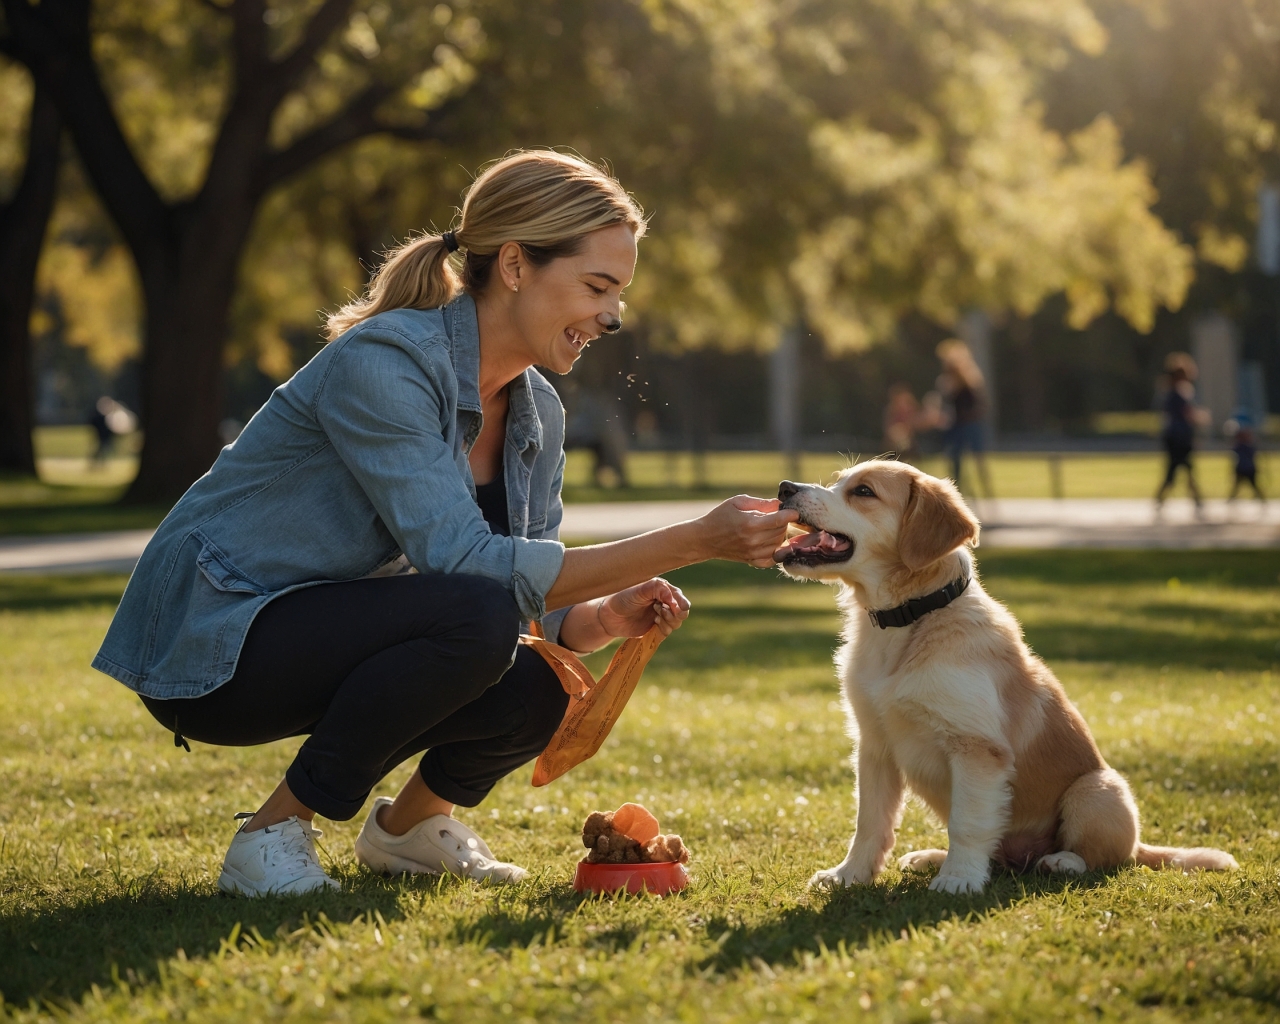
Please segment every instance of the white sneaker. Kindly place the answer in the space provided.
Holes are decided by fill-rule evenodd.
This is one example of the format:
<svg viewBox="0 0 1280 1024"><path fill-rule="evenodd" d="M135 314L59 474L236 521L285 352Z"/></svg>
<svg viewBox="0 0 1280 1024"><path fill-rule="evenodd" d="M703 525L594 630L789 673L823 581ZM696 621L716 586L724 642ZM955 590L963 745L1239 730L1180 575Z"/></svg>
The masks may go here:
<svg viewBox="0 0 1280 1024"><path fill-rule="evenodd" d="M314 841L322 833L297 817L292 816L282 822L251 832L237 831L224 859L222 871L218 881L219 888L224 892L248 896L278 895L296 895L327 888L338 889L340 884L324 872L317 857Z"/></svg>
<svg viewBox="0 0 1280 1024"><path fill-rule="evenodd" d="M389 797L378 797L355 843L356 856L360 863L381 874L420 873L436 874L447 873L459 876L502 883L520 882L529 874L524 868L497 860L485 842L469 828L448 815L435 815L423 821L401 836L390 835L377 823L378 810L393 803Z"/></svg>

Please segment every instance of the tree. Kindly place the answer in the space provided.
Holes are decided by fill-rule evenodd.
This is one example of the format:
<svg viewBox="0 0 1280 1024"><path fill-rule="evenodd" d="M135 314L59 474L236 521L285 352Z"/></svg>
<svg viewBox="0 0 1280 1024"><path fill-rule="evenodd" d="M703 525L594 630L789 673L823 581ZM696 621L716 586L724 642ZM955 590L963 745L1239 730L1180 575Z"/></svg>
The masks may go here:
<svg viewBox="0 0 1280 1024"><path fill-rule="evenodd" d="M1071 321L1080 326L1112 306L1142 330L1150 329L1156 308L1180 304L1191 276L1191 254L1150 210L1156 198L1145 166L1126 162L1114 125L1103 117L1067 135L1046 126L1041 95L1047 76L1070 54L1097 54L1107 38L1085 0L917 3L913 0L810 0L710 5L696 0L670 0L660 6L670 32L708 41L705 55L726 107L754 121L748 139L736 144L754 180L698 217L708 248L717 251L733 292L778 326L800 315L835 348L859 347L891 336L904 313L916 311L947 325L970 306L1029 314L1053 294L1066 293Z"/></svg>
<svg viewBox="0 0 1280 1024"><path fill-rule="evenodd" d="M62 130L58 110L48 89L37 84L32 90L28 116L26 153L18 182L8 200L0 205L0 469L32 475L36 473L31 431L33 417L31 347L29 329L37 266L56 191Z"/></svg>
<svg viewBox="0 0 1280 1024"><path fill-rule="evenodd" d="M439 58L425 68L419 57L424 34L443 39L442 26L431 28L430 13L406 3L387 47L379 43L369 14L352 11L353 0L269 6L262 0L208 1L201 10L178 4L95 6L88 0L4 0L4 51L25 64L58 105L86 169L135 258L143 290L145 317L142 415L147 434L140 470L128 496L137 502L173 498L207 469L217 451L224 344L242 251L263 196L297 172L356 139L383 132L424 139L449 137L450 121L441 109L429 117L409 102L394 103L414 75L420 108L440 105L458 83L458 49L438 44ZM121 59L138 62L138 49L151 48L144 70L152 75L190 60L211 76L226 76L205 170L189 189L167 197L128 132L95 53L106 44L121 46ZM186 166L198 165L198 155L186 152Z"/></svg>

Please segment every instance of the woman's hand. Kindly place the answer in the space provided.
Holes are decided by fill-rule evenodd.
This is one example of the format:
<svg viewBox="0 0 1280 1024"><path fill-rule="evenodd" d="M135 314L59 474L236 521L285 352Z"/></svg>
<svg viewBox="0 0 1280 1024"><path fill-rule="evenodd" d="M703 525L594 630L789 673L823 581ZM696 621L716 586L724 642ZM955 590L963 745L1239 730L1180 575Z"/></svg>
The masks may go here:
<svg viewBox="0 0 1280 1024"><path fill-rule="evenodd" d="M773 553L785 540L787 525L799 520L799 514L792 509L780 510L778 499L763 499L739 494L721 503L697 521L704 530L705 558L716 558L747 563L758 568L768 568L774 565Z"/></svg>
<svg viewBox="0 0 1280 1024"><path fill-rule="evenodd" d="M688 616L691 604L679 589L662 578L655 578L602 599L597 608L599 623L610 637L640 637L656 624L665 636L669 636Z"/></svg>

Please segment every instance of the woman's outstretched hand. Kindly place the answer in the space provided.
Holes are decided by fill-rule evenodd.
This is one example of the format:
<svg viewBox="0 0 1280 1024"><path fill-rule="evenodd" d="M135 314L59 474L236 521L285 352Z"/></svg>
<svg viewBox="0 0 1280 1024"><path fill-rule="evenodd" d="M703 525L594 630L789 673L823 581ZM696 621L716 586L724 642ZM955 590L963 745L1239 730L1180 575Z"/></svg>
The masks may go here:
<svg viewBox="0 0 1280 1024"><path fill-rule="evenodd" d="M662 578L655 578L646 582L614 594L602 600L598 608L599 623L611 637L631 637L644 635L655 624L668 637L688 616L691 605L681 590Z"/></svg>
<svg viewBox="0 0 1280 1024"><path fill-rule="evenodd" d="M792 509L780 510L778 499L765 499L739 494L721 503L697 521L705 530L704 542L707 549L705 557L744 562L758 568L769 568L775 564L773 554L785 539L787 526L797 521L800 515Z"/></svg>

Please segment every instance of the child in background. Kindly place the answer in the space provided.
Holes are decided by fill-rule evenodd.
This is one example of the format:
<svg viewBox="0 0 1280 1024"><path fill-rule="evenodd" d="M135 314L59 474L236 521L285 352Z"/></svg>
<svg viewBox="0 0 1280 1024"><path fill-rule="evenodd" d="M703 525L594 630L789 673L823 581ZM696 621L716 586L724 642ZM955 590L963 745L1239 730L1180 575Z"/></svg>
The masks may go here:
<svg viewBox="0 0 1280 1024"><path fill-rule="evenodd" d="M884 415L884 443L887 451L895 453L900 460L911 462L918 456L916 432L921 425L921 412L920 405L907 383L896 383L890 387L887 404Z"/></svg>
<svg viewBox="0 0 1280 1024"><path fill-rule="evenodd" d="M1264 502L1266 500L1258 485L1256 478L1257 473L1256 460L1257 449L1254 435L1247 418L1242 416L1235 421L1231 421L1227 426L1234 426L1234 441L1232 450L1236 457L1234 480L1233 486L1228 500L1234 501L1242 484L1246 482L1250 485L1257 499Z"/></svg>

